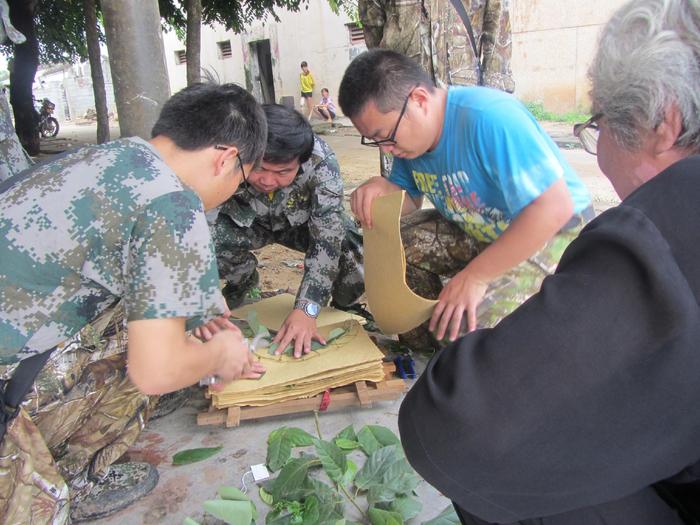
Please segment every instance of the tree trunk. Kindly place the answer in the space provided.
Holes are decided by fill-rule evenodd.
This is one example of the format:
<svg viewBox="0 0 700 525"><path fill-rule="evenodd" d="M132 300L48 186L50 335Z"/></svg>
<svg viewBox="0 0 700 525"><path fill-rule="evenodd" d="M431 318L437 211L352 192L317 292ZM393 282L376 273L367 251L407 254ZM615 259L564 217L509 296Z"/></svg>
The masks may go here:
<svg viewBox="0 0 700 525"><path fill-rule="evenodd" d="M34 107L32 95L33 82L39 63L39 47L35 32L34 18L38 0L11 0L9 4L11 21L15 28L25 35L26 43L14 45L14 56L10 70L10 101L14 112L16 132L21 143L27 152L34 156L39 153L40 143L38 127L39 116Z"/></svg>
<svg viewBox="0 0 700 525"><path fill-rule="evenodd" d="M187 84L190 85L201 81L201 74L200 70L201 41L202 0L186 0L187 23L186 34L186 52Z"/></svg>
<svg viewBox="0 0 700 525"><path fill-rule="evenodd" d="M85 28L87 40L87 45L91 74L97 120L97 143L100 144L109 141L110 137L109 122L106 91L101 63L101 55L97 25L97 18L95 0L83 0L83 5L85 16Z"/></svg>
<svg viewBox="0 0 700 525"><path fill-rule="evenodd" d="M152 128L158 117L162 106L168 98L170 92L161 34L160 17L157 0L101 0L101 4L119 121L121 137L137 136L150 140Z"/></svg>

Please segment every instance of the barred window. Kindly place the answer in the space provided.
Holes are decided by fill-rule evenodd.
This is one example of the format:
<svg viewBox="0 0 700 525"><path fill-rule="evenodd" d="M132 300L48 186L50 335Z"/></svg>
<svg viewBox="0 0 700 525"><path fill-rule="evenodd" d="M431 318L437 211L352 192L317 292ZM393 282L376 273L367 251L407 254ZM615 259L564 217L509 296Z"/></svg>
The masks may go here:
<svg viewBox="0 0 700 525"><path fill-rule="evenodd" d="M175 60L176 64L185 64L187 61L186 55L186 51L184 50L176 50L175 53Z"/></svg>
<svg viewBox="0 0 700 525"><path fill-rule="evenodd" d="M220 59L232 58L232 49L230 40L223 41L217 42L218 50L218 55Z"/></svg>
<svg viewBox="0 0 700 525"><path fill-rule="evenodd" d="M365 43L363 28L357 23L350 23L346 25L348 31L351 45L359 45Z"/></svg>

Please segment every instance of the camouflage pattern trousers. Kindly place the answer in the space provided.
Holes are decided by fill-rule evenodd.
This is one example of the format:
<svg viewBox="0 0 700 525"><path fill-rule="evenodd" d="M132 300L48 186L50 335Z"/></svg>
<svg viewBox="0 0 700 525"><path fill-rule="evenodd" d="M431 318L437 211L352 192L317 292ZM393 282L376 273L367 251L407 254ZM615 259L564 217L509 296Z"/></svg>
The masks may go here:
<svg viewBox="0 0 700 525"><path fill-rule="evenodd" d="M227 215L219 214L213 236L216 248L217 260L220 278L227 282L223 292L230 308L234 308L242 303L247 293L259 284L258 261L252 251L271 244L279 244L299 252L306 253L310 242L309 227L305 224L276 232L263 227L257 220L249 227L240 227ZM331 286L332 303L342 307L351 305L357 301L364 291L363 247L362 238L350 217L344 216L346 234L342 242L337 276Z"/></svg>
<svg viewBox="0 0 700 525"><path fill-rule="evenodd" d="M465 267L469 262L489 245L475 240L453 223L444 218L436 209L418 211L402 219L401 233L406 259L406 280L409 287L418 294L429 299L437 299L445 282ZM574 215L567 225L540 250L532 256L490 283L483 300L477 309L477 323L479 328L491 328L531 296L539 291L543 279L554 272L565 249L578 234L585 223L592 218L592 210L586 216ZM415 350L434 350L444 346L429 332L427 320L423 325L400 336L401 342Z"/></svg>
<svg viewBox="0 0 700 525"><path fill-rule="evenodd" d="M88 492L114 462L136 441L157 399L140 393L126 375L126 333L123 322L123 310L119 307L108 311L79 334L55 350L35 381L33 388L22 404L18 416L8 425L6 434L0 445L0 523L8 525L68 523L69 504Z"/></svg>

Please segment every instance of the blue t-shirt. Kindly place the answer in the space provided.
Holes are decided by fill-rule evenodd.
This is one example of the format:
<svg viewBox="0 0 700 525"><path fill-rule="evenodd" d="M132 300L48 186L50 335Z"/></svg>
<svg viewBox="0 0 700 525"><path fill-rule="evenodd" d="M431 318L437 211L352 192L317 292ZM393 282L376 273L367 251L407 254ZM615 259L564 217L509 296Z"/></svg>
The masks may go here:
<svg viewBox="0 0 700 525"><path fill-rule="evenodd" d="M443 215L479 241L492 242L507 228L511 220L560 178L565 178L574 206L574 212L580 212L592 203L586 188L561 154L556 145L522 104L512 96L501 91L482 87L451 87L448 92L445 119L440 139L435 149L415 159L394 158L390 180L404 189L413 197L425 195Z"/></svg>

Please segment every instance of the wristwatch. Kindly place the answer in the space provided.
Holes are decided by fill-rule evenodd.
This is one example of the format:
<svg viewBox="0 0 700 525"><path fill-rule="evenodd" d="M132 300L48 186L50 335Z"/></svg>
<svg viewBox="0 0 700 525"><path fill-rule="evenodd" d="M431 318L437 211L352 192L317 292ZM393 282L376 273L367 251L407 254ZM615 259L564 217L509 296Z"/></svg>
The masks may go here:
<svg viewBox="0 0 700 525"><path fill-rule="evenodd" d="M311 318L316 319L320 312L320 306L316 303L308 300L302 299L297 302L296 308L302 310L305 314Z"/></svg>

